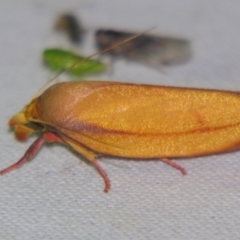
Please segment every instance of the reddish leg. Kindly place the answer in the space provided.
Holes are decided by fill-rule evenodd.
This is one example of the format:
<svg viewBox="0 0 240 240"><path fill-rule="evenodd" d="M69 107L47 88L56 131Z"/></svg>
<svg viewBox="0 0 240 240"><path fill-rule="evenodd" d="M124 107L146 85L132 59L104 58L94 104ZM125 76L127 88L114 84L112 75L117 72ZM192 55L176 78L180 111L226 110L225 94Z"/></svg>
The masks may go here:
<svg viewBox="0 0 240 240"><path fill-rule="evenodd" d="M110 188L111 184L110 185L110 181L107 175L107 174L98 163L96 160L93 160L92 162L102 177L105 183L105 185L104 192L105 192L107 193Z"/></svg>
<svg viewBox="0 0 240 240"><path fill-rule="evenodd" d="M184 168L170 160L166 158L161 158L160 160L175 168L180 171L181 171L181 172L184 176L186 174L186 170Z"/></svg>
<svg viewBox="0 0 240 240"><path fill-rule="evenodd" d="M40 136L38 138L28 149L24 155L19 161L12 165L1 171L0 170L0 175L6 174L7 173L22 166L25 162L29 160L36 155L36 154L41 147L44 142L55 142L64 143L62 139L57 136L56 134L48 132L44 133Z"/></svg>
<svg viewBox="0 0 240 240"><path fill-rule="evenodd" d="M111 185L110 182L109 178L108 178L107 174L98 163L96 160L93 160L92 162L104 180L105 184L104 192L108 192L108 189L109 191ZM161 158L160 160L175 168L180 171L184 175L186 174L186 170L184 168L170 160L170 159L165 158Z"/></svg>

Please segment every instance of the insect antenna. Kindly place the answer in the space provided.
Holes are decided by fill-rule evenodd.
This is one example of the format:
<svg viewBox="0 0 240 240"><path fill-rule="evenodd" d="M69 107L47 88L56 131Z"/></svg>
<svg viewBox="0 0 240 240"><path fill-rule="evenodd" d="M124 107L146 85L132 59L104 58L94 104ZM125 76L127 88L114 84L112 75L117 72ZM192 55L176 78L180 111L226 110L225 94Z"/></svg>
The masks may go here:
<svg viewBox="0 0 240 240"><path fill-rule="evenodd" d="M152 27L152 28L146 30L140 33L126 39L119 43L113 45L103 50L101 50L95 53L90 55L83 59L78 61L71 66L67 69L63 71L62 71L49 80L37 93L35 96L36 97L45 89L49 86L51 82L52 82L56 79L61 75L67 72L79 64L97 55L104 53L108 51L124 44L147 33L155 28L156 27Z"/></svg>

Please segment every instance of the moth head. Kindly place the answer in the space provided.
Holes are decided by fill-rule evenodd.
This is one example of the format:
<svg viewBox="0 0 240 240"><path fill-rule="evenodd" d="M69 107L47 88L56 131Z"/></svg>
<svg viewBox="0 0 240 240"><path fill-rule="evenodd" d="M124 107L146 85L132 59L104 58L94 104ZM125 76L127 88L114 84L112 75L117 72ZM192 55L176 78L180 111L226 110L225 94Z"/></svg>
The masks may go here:
<svg viewBox="0 0 240 240"><path fill-rule="evenodd" d="M31 119L33 119L36 114L36 99L33 99L30 104L26 105L21 111L12 117L10 119L8 123L8 124L10 128L14 128L14 132L15 136L18 140L22 141L26 140L31 133L36 132L35 128L34 127L31 123Z"/></svg>

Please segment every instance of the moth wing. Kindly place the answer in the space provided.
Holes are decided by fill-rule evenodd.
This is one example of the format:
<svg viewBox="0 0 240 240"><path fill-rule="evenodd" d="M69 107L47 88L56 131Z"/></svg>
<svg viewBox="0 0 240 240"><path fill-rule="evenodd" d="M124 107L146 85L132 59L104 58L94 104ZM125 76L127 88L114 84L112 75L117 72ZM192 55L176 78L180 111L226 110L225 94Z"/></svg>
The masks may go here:
<svg viewBox="0 0 240 240"><path fill-rule="evenodd" d="M60 102L53 102L52 107L53 111L58 111L54 119L48 120L63 134L69 135L77 141L98 152L113 155L131 157L136 157L185 156L189 156L206 154L221 150L223 151L238 147L239 141L240 124L240 120L238 107L240 104L240 98L238 94L229 92L167 87L161 87L146 85L137 85L117 83L97 82L85 82L82 84L71 84L65 85L63 95ZM69 106L63 109L64 102L68 102Z"/></svg>

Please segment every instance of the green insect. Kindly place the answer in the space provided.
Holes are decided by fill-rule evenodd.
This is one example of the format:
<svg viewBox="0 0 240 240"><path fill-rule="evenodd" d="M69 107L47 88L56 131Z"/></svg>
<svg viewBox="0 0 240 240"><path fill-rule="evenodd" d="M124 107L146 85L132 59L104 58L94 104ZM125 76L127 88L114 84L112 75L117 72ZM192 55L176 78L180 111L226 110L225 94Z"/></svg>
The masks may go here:
<svg viewBox="0 0 240 240"><path fill-rule="evenodd" d="M84 59L84 57L77 55L74 53L67 51L59 49L47 49L43 51L43 57L44 61L48 67L55 71L63 71L67 69L73 65L75 63ZM91 59L87 59L85 60L68 71L69 74L77 76L80 76L88 74L96 74L104 72L106 70L107 66L99 61Z"/></svg>

